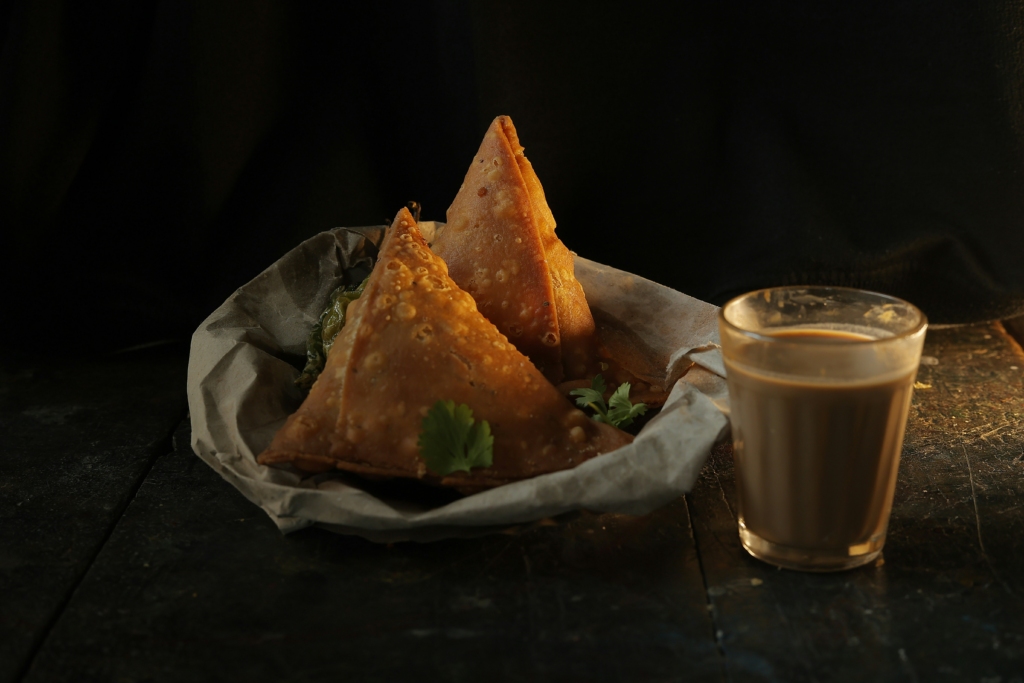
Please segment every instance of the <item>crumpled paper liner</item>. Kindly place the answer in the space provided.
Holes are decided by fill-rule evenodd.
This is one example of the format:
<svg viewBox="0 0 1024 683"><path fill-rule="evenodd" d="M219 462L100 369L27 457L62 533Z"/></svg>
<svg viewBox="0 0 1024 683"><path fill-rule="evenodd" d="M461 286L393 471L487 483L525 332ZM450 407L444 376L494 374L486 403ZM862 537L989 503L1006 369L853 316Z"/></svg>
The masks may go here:
<svg viewBox="0 0 1024 683"><path fill-rule="evenodd" d="M728 404L717 328L716 307L634 275L578 257L575 272L583 286L606 345L638 377L659 387L673 387L663 410L646 425L632 444L584 462L575 468L506 485L434 507L402 499L379 498L362 489L359 477L339 472L311 475L258 465L255 460L304 397L293 384L304 358L306 339L330 292L343 282L347 270L360 279L372 264L384 227L328 230L302 243L233 294L201 324L192 337L187 386L192 428L192 446L197 455L269 515L284 533L313 524L380 542L407 540L424 541L476 535L577 510L645 514L689 491L714 443L726 433ZM436 226L424 222L423 230L428 236Z"/></svg>

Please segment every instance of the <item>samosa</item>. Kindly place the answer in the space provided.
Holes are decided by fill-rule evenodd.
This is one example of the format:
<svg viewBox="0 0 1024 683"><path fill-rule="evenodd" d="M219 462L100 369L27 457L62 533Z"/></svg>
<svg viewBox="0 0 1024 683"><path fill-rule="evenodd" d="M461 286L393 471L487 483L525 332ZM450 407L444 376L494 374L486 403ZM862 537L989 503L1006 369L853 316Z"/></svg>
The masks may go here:
<svg viewBox="0 0 1024 683"><path fill-rule="evenodd" d="M540 184L509 116L499 116L491 123L459 191L447 213L447 224L431 246L447 263L452 279L473 296L481 312L554 383L592 376L598 371L596 328L582 287L575 277L573 255L555 234L555 221Z"/></svg>
<svg viewBox="0 0 1024 683"><path fill-rule="evenodd" d="M572 406L498 329L481 315L472 297L451 281L445 263L429 249L409 212L402 208L382 242L377 263L360 298L349 307L349 319L331 350L323 371L301 408L286 421L258 462L265 464L288 462L305 471L324 471L335 468L372 476L409 477L472 491L568 468L633 441L631 436L609 425L597 423ZM478 424L486 421L494 446L490 465L465 472L435 472L429 468L423 452L426 417L438 408L438 401L470 412Z"/></svg>

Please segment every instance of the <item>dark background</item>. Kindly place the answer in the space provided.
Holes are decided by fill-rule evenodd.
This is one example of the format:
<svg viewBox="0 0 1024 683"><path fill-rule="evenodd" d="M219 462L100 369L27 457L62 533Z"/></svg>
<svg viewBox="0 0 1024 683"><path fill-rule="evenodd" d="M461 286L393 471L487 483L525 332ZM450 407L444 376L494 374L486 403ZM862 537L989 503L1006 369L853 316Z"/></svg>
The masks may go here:
<svg viewBox="0 0 1024 683"><path fill-rule="evenodd" d="M408 199L421 201L425 219L442 220L487 125L498 113L511 115L542 181L565 244L582 255L632 271L717 304L746 289L783 283L829 283L873 288L905 297L923 307L933 322L965 322L1024 314L1024 3L995 0L970 3L932 1L615 3L486 2L302 3L236 1L84 3L42 0L0 3L0 250L4 344L110 350L162 339L183 339L230 293L304 238L331 227L387 223Z"/></svg>

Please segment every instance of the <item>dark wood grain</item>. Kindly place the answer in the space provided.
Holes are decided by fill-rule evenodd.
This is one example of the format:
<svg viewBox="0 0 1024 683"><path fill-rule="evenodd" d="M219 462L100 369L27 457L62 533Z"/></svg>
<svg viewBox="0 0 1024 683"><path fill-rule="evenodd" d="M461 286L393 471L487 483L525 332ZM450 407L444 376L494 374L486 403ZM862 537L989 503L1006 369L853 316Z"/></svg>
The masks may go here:
<svg viewBox="0 0 1024 683"><path fill-rule="evenodd" d="M139 436L158 423L137 417L113 427L113 413L64 411L32 452L67 451L50 457L85 482L131 482L109 462L137 462L111 449L99 480L73 469L86 434L99 433L146 454L135 476L154 463L127 508L108 538L93 531L113 522L124 495L108 510L92 498L57 504L53 491L80 491L80 485L48 490L45 477L26 479L24 457L4 470L19 482L5 496L40 486L50 497L19 530L83 527L82 537L51 534L74 551L66 562L44 543L28 563L25 540L15 569L4 565L5 588L27 591L20 610L47 585L55 591L29 636L47 633L25 681L188 680L500 680L959 681L1024 683L1024 354L1000 324L931 331L915 395L883 562L850 572L820 575L777 570L746 555L737 540L732 454L727 446L716 449L691 495L643 518L581 513L572 519L520 527L480 539L384 546L312 529L283 538L266 517L190 453L187 423L177 431L173 452ZM3 429L52 414L7 393ZM17 655L34 647L16 638L1 645ZM157 386L144 382L124 399L136 402Z"/></svg>
<svg viewBox="0 0 1024 683"><path fill-rule="evenodd" d="M1024 681L1024 380L1024 356L1000 324L930 331L910 417L884 558L876 565L840 574L819 575L777 570L746 555L737 538L731 451L726 446L715 451L690 498L694 526L717 632L731 681Z"/></svg>
<svg viewBox="0 0 1024 683"><path fill-rule="evenodd" d="M535 681L722 680L721 658L715 644L684 499L645 517L582 514L569 521L521 527L481 539L384 546L311 528L284 538L268 520L191 453L187 425L176 434L176 451L159 459L38 656L26 681L187 680L301 681L368 680Z"/></svg>
<svg viewBox="0 0 1024 683"><path fill-rule="evenodd" d="M162 349L121 355L93 361L60 361L48 357L28 359L6 356L0 366L0 652L0 681L17 681L39 643L101 547L156 456L167 448L171 432L185 412L184 376L186 357L184 349Z"/></svg>

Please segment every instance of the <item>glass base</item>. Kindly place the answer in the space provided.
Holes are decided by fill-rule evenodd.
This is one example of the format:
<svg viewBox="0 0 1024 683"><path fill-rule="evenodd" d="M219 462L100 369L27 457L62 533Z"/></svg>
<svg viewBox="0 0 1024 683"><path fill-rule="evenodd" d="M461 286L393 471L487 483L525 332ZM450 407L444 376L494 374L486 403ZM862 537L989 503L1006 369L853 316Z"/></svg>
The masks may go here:
<svg viewBox="0 0 1024 683"><path fill-rule="evenodd" d="M870 563L880 556L885 540L884 532L864 543L852 545L845 548L813 549L786 546L768 541L747 529L742 520L739 525L739 534L743 547L753 557L776 566L793 570L815 572L827 572L847 570Z"/></svg>

